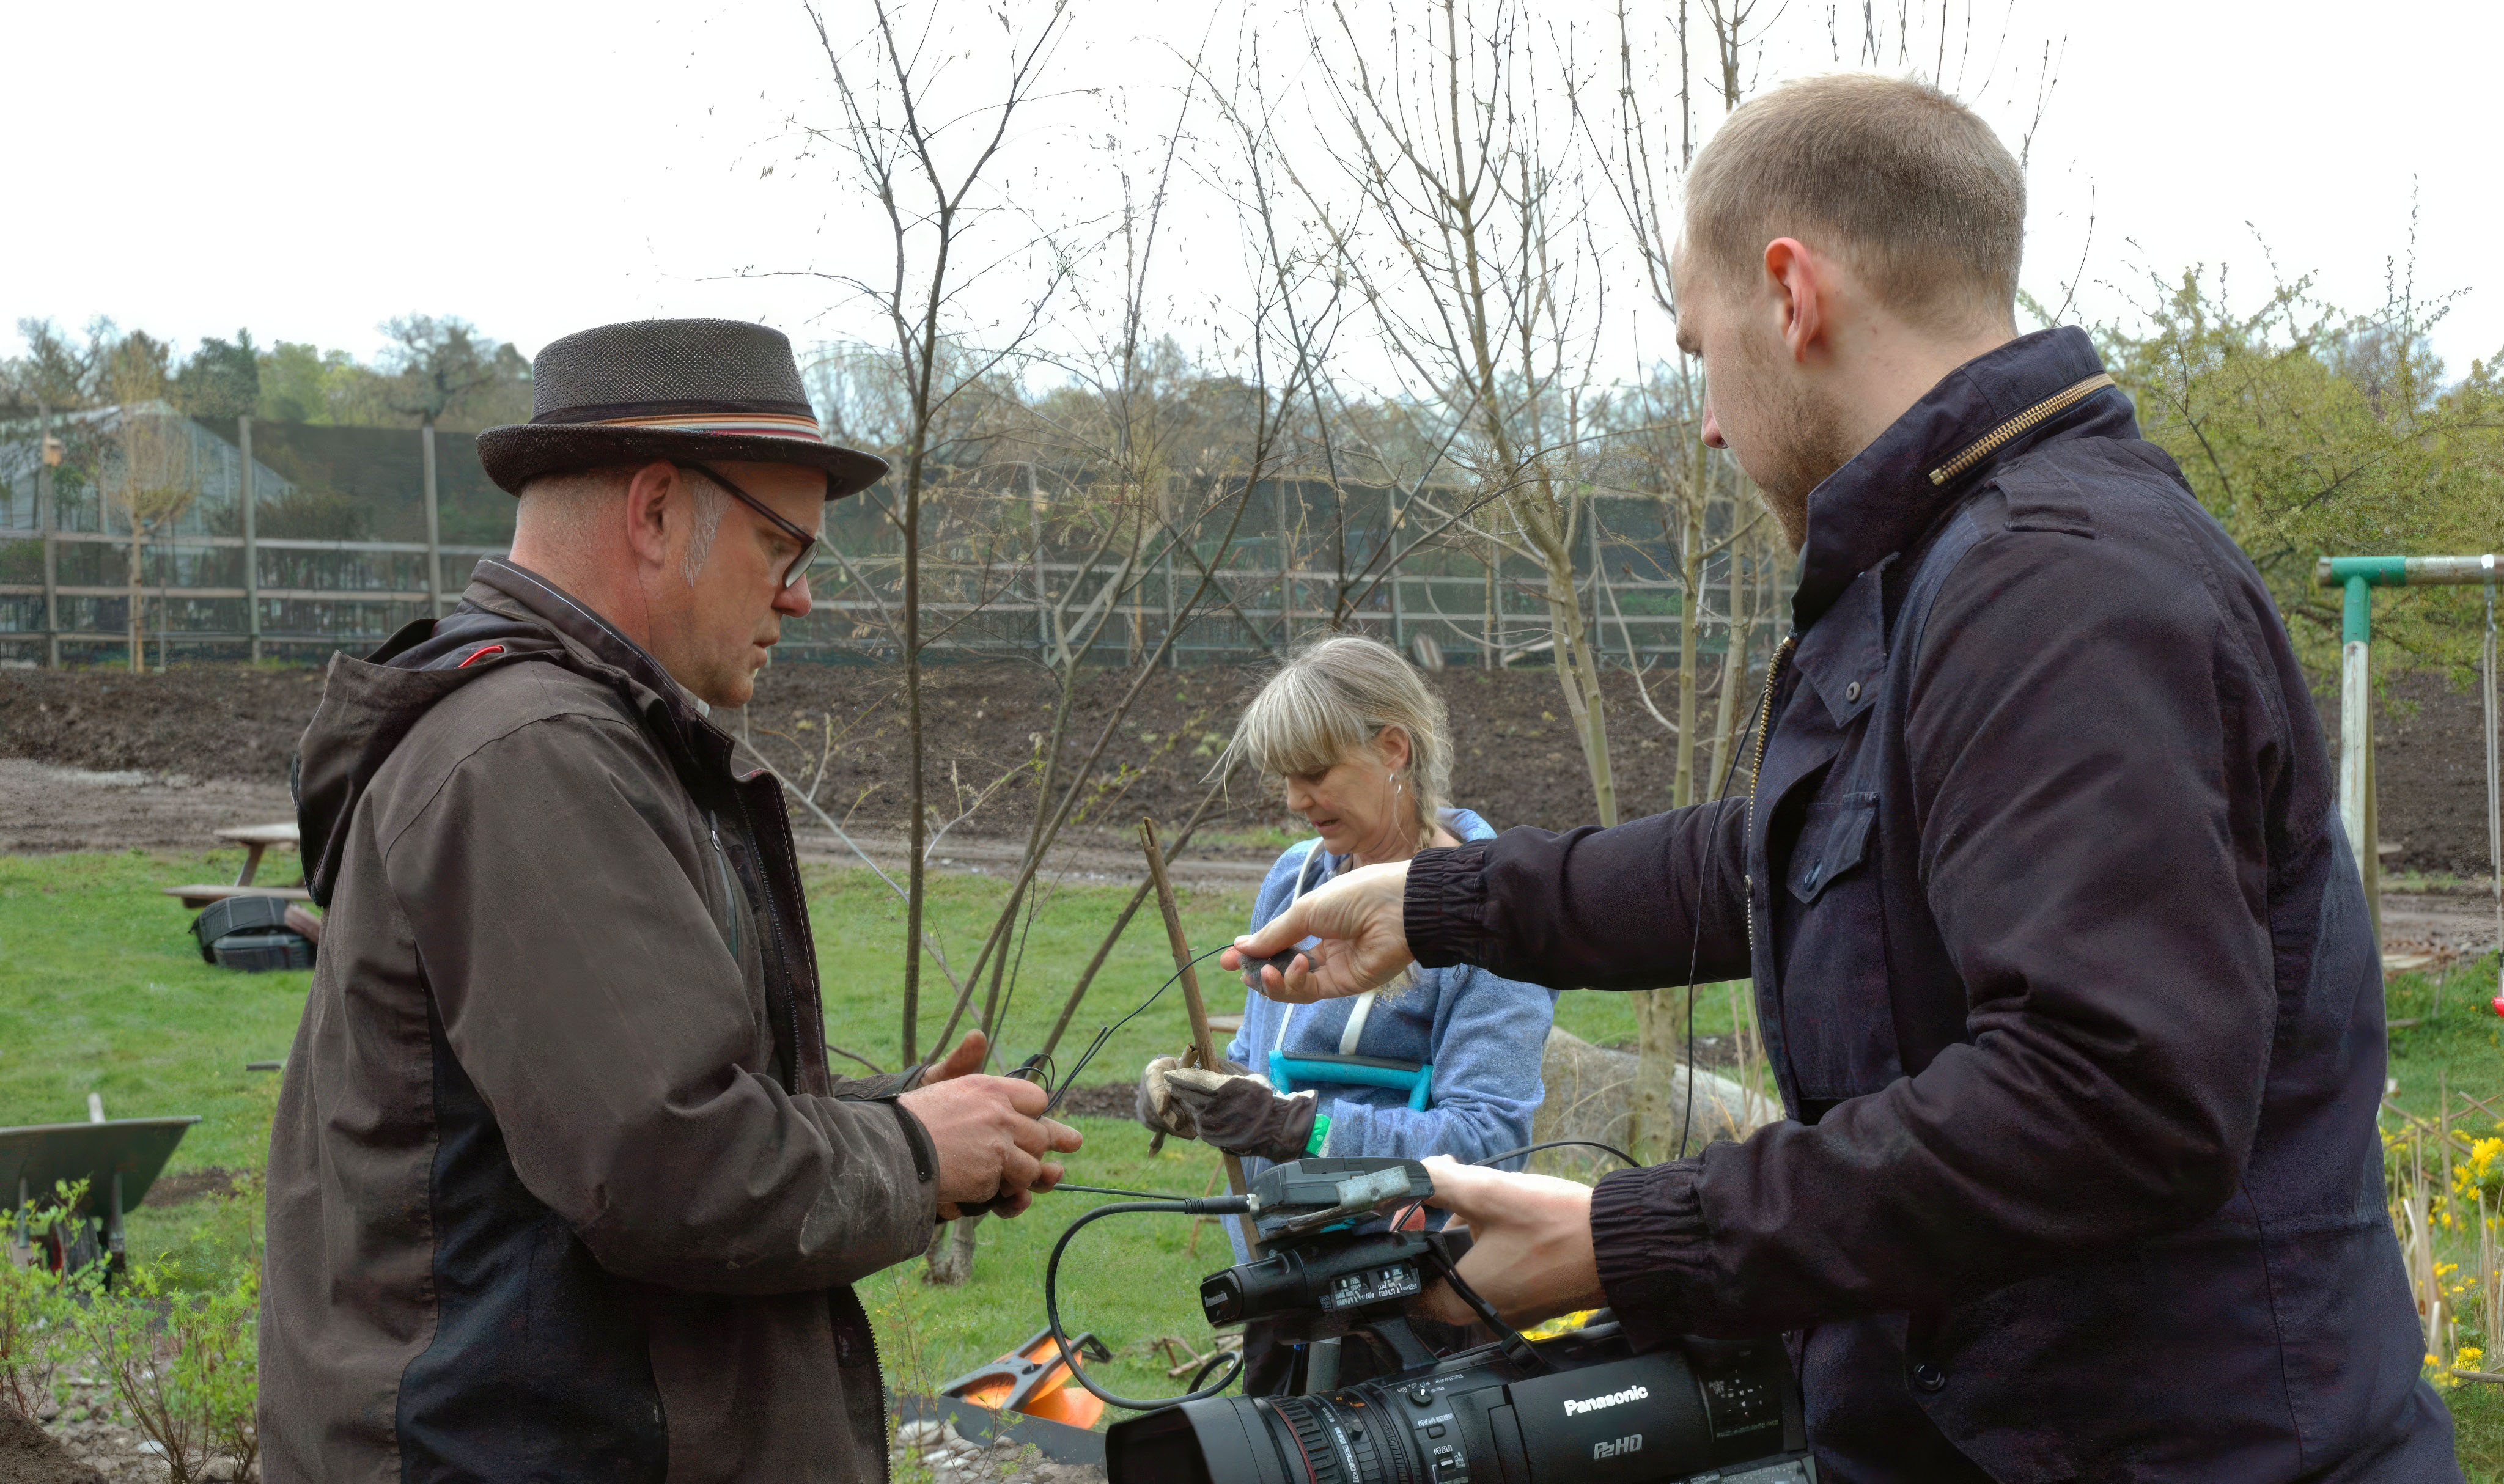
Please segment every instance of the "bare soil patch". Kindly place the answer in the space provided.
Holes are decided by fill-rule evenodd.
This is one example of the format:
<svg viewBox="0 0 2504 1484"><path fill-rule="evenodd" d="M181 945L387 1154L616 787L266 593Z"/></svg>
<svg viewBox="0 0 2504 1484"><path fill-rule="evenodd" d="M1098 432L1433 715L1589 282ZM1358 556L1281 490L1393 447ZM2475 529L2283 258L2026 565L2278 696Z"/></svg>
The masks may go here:
<svg viewBox="0 0 2504 1484"><path fill-rule="evenodd" d="M2409 673L2392 676L2376 723L2374 759L2379 831L2382 843L2401 846L2398 855L2383 857L2384 869L2484 879L2490 870L2481 700L2473 687L2454 687L2445 675ZM2337 687L2333 683L2322 701L2323 724L2335 755L2339 737Z"/></svg>
<svg viewBox="0 0 2504 1484"><path fill-rule="evenodd" d="M215 825L292 813L285 792L288 760L321 695L320 673L199 665L143 676L121 672L0 671L0 756L90 776L67 778L0 761L0 849L20 851L203 845ZM899 671L893 667L792 665L768 668L751 707L721 716L792 776L819 780L819 800L877 851L902 851L906 739ZM2473 878L2487 872L2480 707L2476 694L2430 673L2395 676L2378 725L2377 762L2382 838L2402 847L2391 868ZM1541 668L1501 672L1452 671L1432 677L1453 713L1453 796L1496 824L1567 828L1592 819L1593 800L1553 675ZM1130 829L1142 811L1176 822L1191 809L1241 706L1266 673L1254 666L1155 673L1095 768L1094 790L1072 844L1100 844L1108 872L1128 874ZM925 692L925 777L936 798L971 797L1030 757L1051 725L1052 685L1039 666L983 661L931 667ZM1629 817L1667 807L1673 763L1661 730L1641 708L1631 675L1606 675L1620 812ZM949 837L965 870L1013 850L1034 809L1032 782L1021 778L1002 788ZM1075 706L1064 763L1082 763L1136 672L1109 668L1088 675ZM1291 823L1267 791L1241 781L1208 827L1223 837L1257 837ZM2336 685L2319 696L2325 730L2336 745Z"/></svg>
<svg viewBox="0 0 2504 1484"><path fill-rule="evenodd" d="M259 786L258 801L283 801L289 759L321 696L320 673L198 665L142 676L121 672L0 671L0 757L122 777L106 780L27 775L23 781L91 790L122 788L158 808L163 794L228 781ZM857 834L902 833L906 731L899 671L892 667L791 665L767 669L750 707L719 716L795 777L823 777L819 799ZM1553 675L1546 671L1447 672L1433 678L1454 714L1454 798L1496 823L1568 827L1590 819L1594 802ZM1142 811L1171 822L1188 813L1262 670L1231 667L1156 673L1097 761L1087 821L1126 833ZM971 797L1032 756L1051 727L1052 684L1039 666L987 662L932 666L925 688L925 778L936 798ZM1658 727L1640 711L1631 676L1608 675L1620 811L1629 816L1667 806L1672 763ZM1 848L27 850L202 843L199 835L124 819L129 839L103 842L115 815L88 803L73 806L80 818L42 829L22 825L17 808ZM1063 761L1072 769L1084 761L1137 673L1111 668L1089 674L1075 703ZM1034 805L1030 780L1006 785L954 834L1014 839L1026 829ZM1287 823L1274 798L1241 781L1208 828L1238 833Z"/></svg>

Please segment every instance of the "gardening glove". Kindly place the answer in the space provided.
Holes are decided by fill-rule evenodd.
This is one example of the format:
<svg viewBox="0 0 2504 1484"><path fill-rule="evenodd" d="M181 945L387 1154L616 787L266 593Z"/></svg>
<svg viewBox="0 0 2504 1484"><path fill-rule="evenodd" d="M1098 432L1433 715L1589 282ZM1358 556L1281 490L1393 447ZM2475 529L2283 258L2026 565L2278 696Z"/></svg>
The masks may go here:
<svg viewBox="0 0 2504 1484"><path fill-rule="evenodd" d="M1183 1112L1197 1124L1199 1138L1226 1152L1282 1162L1304 1158L1313 1134L1318 1108L1313 1092L1285 1097L1274 1093L1267 1080L1242 1069L1177 1067L1165 1072L1168 1108Z"/></svg>
<svg viewBox="0 0 2504 1484"><path fill-rule="evenodd" d="M1168 1081L1172 1073L1186 1069L1186 1063L1177 1056L1162 1055L1153 1059L1143 1070L1135 1098L1136 1121L1153 1131L1198 1139L1198 1126L1191 1106L1173 1098ZM1250 1075L1250 1068L1223 1059L1219 1065L1224 1074ZM1266 1079L1253 1078L1267 1087Z"/></svg>

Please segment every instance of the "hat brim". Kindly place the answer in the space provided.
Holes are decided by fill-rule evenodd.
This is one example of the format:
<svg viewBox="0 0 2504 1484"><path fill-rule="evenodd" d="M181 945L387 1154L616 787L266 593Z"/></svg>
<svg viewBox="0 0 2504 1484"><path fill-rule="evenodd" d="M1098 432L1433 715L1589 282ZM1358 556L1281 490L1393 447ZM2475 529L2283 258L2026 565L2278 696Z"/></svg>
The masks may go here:
<svg viewBox="0 0 2504 1484"><path fill-rule="evenodd" d="M717 434L629 428L593 424L525 424L489 428L477 435L476 452L486 474L504 491L518 497L530 480L544 475L611 465L654 461L678 463L748 462L784 464L821 469L828 477L826 500L837 500L868 488L888 470L887 460L837 445L762 435Z"/></svg>

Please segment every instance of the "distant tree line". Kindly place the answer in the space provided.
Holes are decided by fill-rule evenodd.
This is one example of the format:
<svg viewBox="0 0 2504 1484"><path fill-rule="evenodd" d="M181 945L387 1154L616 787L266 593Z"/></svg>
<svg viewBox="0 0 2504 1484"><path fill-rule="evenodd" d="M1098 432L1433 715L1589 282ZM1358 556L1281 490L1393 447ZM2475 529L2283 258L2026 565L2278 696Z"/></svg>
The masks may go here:
<svg viewBox="0 0 2504 1484"><path fill-rule="evenodd" d="M0 416L19 419L45 407L56 412L122 403L135 390L153 393L186 415L362 427L435 427L462 431L529 419L532 399L530 362L514 346L486 336L459 317L413 314L381 325L386 348L371 362L360 361L352 352L283 340L262 348L245 328L230 338L204 336L188 356L173 342L100 316L74 333L46 319L20 319L17 327L24 352L0 364Z"/></svg>

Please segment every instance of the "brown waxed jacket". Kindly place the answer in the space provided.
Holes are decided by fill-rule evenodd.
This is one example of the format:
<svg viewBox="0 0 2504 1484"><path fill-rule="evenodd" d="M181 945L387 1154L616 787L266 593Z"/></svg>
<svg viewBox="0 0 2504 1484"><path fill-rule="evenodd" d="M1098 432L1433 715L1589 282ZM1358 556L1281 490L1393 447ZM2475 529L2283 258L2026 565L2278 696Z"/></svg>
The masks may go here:
<svg viewBox="0 0 2504 1484"><path fill-rule="evenodd" d="M871 1326L850 1284L922 1250L936 1215L929 1138L895 1099L907 1079L829 1076L813 944L780 786L733 773L729 741L647 655L572 599L519 566L486 562L453 616L411 625L365 662L337 657L297 760L296 795L311 885L328 910L323 953L283 1083L269 1167L260 1436L272 1484L313 1480L860 1480L886 1477L885 1404Z"/></svg>

